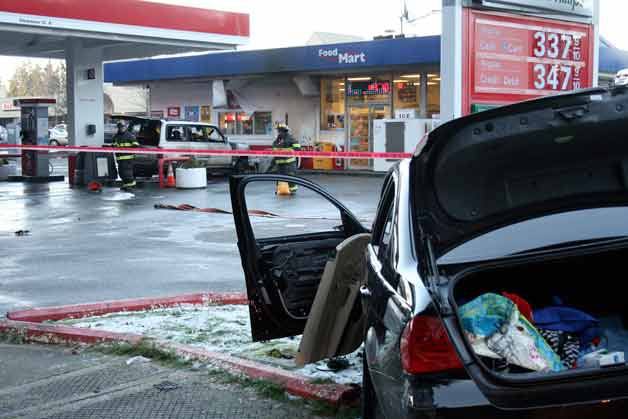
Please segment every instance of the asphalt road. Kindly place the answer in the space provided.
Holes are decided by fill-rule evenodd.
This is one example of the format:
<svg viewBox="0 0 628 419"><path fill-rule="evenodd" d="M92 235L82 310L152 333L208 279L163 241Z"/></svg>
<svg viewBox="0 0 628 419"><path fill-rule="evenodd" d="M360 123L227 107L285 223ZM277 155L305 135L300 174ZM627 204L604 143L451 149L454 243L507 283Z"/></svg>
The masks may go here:
<svg viewBox="0 0 628 419"><path fill-rule="evenodd" d="M37 185L0 182L0 313L20 308L91 302L114 299L172 295L202 291L244 291L244 279L237 249L234 221L231 215L196 213L153 209L155 203L178 204L186 203L199 207L231 208L227 178L213 178L206 190L159 190L155 184L146 185L133 195L109 187L99 194L80 189L70 189L66 182ZM272 219L256 218L252 220L257 235L267 237L326 230L337 224L338 212L326 202L301 188L295 197L275 197L271 185L253 184L247 194L248 207L299 218ZM330 175L313 175L309 178L324 186L368 225L374 215L383 178ZM15 236L17 230L30 230L27 236ZM57 163L57 172L63 172L66 167Z"/></svg>

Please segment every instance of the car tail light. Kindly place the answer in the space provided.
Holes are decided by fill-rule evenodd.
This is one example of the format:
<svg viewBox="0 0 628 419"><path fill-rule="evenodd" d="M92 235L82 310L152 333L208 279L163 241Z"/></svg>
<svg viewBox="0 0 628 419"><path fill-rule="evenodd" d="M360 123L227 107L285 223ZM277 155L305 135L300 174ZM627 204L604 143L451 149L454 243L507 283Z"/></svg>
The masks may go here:
<svg viewBox="0 0 628 419"><path fill-rule="evenodd" d="M439 318L428 316L415 316L407 325L402 335L400 344L401 358L403 369L408 373L413 374L430 373L461 369L463 367L449 338Z"/></svg>

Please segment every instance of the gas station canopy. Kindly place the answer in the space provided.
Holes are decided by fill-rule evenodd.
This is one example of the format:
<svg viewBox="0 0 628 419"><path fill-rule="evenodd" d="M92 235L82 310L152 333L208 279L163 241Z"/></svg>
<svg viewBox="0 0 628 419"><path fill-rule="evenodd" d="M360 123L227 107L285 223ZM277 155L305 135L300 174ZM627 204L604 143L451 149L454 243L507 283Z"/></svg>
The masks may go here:
<svg viewBox="0 0 628 419"><path fill-rule="evenodd" d="M104 137L103 62L116 60L149 57L159 55L234 48L249 41L249 16L245 14L195 8L136 0L0 0L0 55L66 59L67 68L67 119L70 145L102 145ZM42 135L31 135L31 139L39 144L47 144L46 129L41 128ZM34 115L22 107L22 125L35 122L23 118Z"/></svg>
<svg viewBox="0 0 628 419"><path fill-rule="evenodd" d="M133 0L1 0L0 5L0 55L7 55L64 59L66 55L67 41L79 40L83 48L101 48L103 61L144 57L165 54L221 49L231 49L248 41L249 31L249 16L245 14L218 11Z"/></svg>

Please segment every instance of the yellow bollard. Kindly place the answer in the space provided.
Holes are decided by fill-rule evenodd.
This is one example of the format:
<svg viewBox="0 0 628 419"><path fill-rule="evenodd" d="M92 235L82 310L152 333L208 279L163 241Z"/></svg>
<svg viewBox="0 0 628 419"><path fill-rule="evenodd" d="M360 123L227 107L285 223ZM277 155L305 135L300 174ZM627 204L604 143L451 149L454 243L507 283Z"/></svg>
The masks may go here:
<svg viewBox="0 0 628 419"><path fill-rule="evenodd" d="M291 195L291 194L288 182L284 182L280 181L281 182L277 182L276 193L278 195L283 196L287 195Z"/></svg>

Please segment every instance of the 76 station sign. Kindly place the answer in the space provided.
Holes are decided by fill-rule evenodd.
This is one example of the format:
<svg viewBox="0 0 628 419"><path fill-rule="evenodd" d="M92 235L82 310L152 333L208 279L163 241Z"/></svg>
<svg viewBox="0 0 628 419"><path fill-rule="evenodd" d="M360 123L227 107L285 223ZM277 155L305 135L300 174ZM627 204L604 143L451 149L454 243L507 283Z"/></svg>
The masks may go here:
<svg viewBox="0 0 628 419"><path fill-rule="evenodd" d="M499 105L592 86L593 82L594 42L593 25L546 19L537 17L497 12L482 11L465 8L463 16L463 25L467 26L463 33L463 93L463 113L470 113L476 106Z"/></svg>

